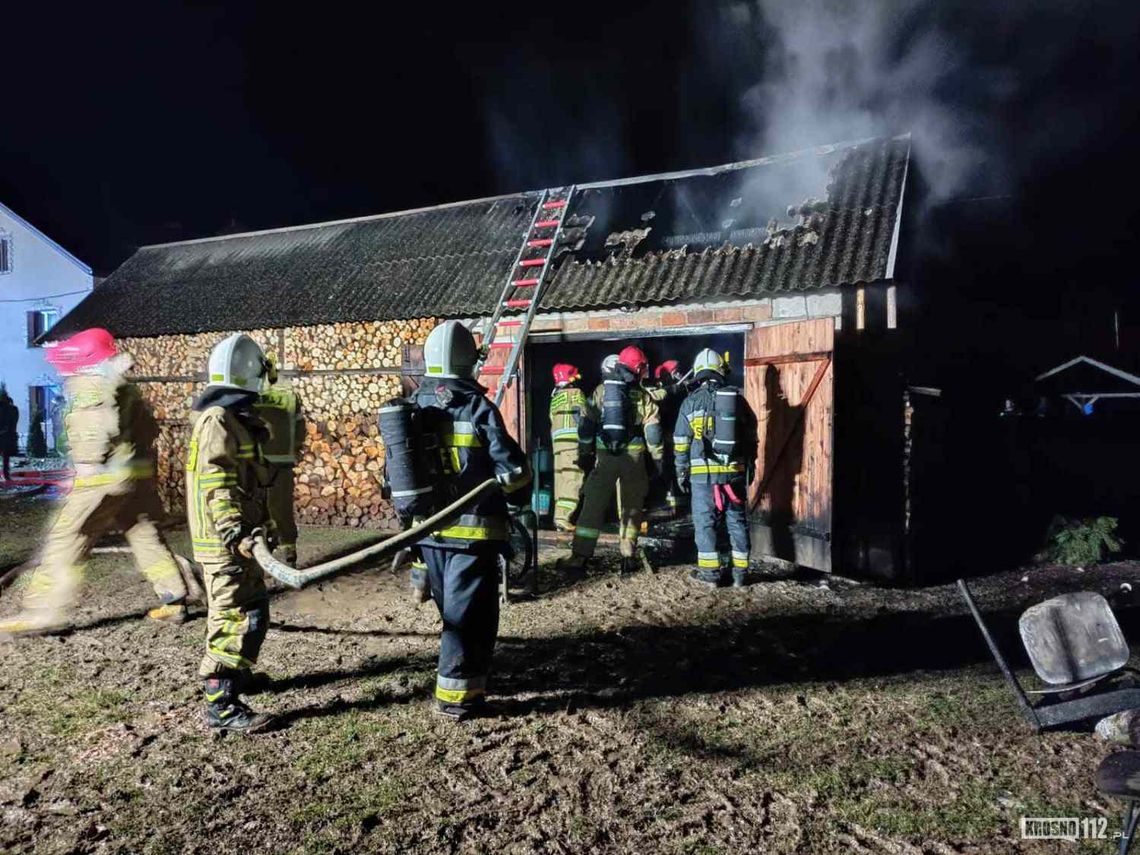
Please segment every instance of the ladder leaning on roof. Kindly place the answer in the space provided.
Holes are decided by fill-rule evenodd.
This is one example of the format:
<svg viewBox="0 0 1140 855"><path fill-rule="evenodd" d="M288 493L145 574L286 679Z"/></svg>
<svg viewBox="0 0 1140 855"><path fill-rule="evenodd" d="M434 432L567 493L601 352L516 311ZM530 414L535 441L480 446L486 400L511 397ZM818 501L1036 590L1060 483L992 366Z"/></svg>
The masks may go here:
<svg viewBox="0 0 1140 855"><path fill-rule="evenodd" d="M483 331L483 345L487 354L493 349L511 349L504 366L478 366L477 374L499 376L499 384L491 389L496 406L501 405L506 389L516 378L521 357L529 331L550 276L555 252L562 232L565 212L575 188L571 186L543 191L493 314Z"/></svg>

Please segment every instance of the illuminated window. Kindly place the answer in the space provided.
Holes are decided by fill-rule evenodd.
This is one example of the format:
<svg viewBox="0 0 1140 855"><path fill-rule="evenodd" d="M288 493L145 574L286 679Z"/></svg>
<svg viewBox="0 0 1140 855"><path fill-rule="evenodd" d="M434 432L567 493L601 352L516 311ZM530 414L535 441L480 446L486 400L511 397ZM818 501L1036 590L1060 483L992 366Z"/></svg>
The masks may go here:
<svg viewBox="0 0 1140 855"><path fill-rule="evenodd" d="M27 322L27 347L35 346L35 340L52 328L59 318L59 310L54 308L45 308L26 312Z"/></svg>

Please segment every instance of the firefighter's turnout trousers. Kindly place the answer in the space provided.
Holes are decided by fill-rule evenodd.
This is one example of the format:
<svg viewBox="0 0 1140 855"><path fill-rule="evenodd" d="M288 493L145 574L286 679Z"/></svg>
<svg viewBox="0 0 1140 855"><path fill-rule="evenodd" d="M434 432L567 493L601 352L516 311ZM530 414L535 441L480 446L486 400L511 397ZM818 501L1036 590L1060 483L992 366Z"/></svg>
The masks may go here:
<svg viewBox="0 0 1140 855"><path fill-rule="evenodd" d="M116 529L123 532L131 549L135 565L151 584L162 603L180 602L187 596L186 588L173 557L163 542L154 522L162 513L154 482L145 464L135 463L122 469L84 477L78 475L72 490L55 516L47 535L42 561L32 576L26 593L25 606L55 616L66 614L74 604L82 579L84 562L92 546L105 533Z"/></svg>
<svg viewBox="0 0 1140 855"><path fill-rule="evenodd" d="M571 517L578 508L585 476L578 464L578 442L576 436L567 440L555 440L553 445L554 471L554 521L556 528L569 529Z"/></svg>
<svg viewBox="0 0 1140 855"><path fill-rule="evenodd" d="M744 479L728 484L691 483L691 509L694 528L694 537L698 553L698 567L704 570L716 571L721 565L718 547L718 520L723 516L731 548L731 562L734 572L746 571L749 565L750 535L745 506L747 493Z"/></svg>
<svg viewBox="0 0 1140 855"><path fill-rule="evenodd" d="M635 551L644 515L644 505L648 489L648 476L642 450L638 447L615 453L598 449L596 465L585 480L582 507L575 530L572 551L575 556L588 559L593 555L611 498L617 489L620 512L620 552L623 557L631 557Z"/></svg>
<svg viewBox="0 0 1140 855"><path fill-rule="evenodd" d="M474 544L464 549L421 546L433 598L441 615L442 625L435 697L445 703L469 705L485 696L499 622L498 558L503 546L501 542Z"/></svg>
<svg viewBox="0 0 1140 855"><path fill-rule="evenodd" d="M269 521L262 484L268 476L254 434L257 422L220 406L209 406L200 414L192 434L187 462L187 513L195 560L203 565L208 599L206 650L198 671L202 677L223 676L238 670L254 667L269 625L269 607L263 572L255 561L239 556L232 547L236 540Z"/></svg>
<svg viewBox="0 0 1140 855"><path fill-rule="evenodd" d="M41 564L28 583L26 606L57 618L73 605L82 577L84 560L97 538L112 530L123 530L133 553L135 564L152 585L161 601L168 603L184 599L187 591L174 560L153 523L163 515L154 480L154 465L150 456L158 429L136 386L124 381L119 372L68 376L65 385L70 407L66 419L71 445L71 459L76 471L73 488L49 527ZM125 371L130 362L122 361L121 369Z"/></svg>

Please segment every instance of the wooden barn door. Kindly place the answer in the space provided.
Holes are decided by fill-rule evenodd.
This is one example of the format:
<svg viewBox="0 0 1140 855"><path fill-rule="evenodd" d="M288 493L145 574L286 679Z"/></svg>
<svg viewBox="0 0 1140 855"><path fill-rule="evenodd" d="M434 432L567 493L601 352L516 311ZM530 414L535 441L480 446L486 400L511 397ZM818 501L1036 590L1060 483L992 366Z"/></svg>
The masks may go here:
<svg viewBox="0 0 1140 855"><path fill-rule="evenodd" d="M777 557L828 572L831 568L832 496L832 452L834 323L831 318L758 327L745 335L745 395L757 417L759 442L755 473L748 500L752 515L753 555Z"/></svg>

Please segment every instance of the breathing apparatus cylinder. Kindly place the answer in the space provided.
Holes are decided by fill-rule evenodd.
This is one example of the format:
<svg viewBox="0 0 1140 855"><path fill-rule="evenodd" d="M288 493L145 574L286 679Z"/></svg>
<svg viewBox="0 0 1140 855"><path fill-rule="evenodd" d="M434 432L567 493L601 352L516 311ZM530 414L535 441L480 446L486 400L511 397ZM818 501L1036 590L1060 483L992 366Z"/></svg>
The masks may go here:
<svg viewBox="0 0 1140 855"><path fill-rule="evenodd" d="M394 399L379 409L379 428L385 448L385 476L391 501L404 524L416 517L427 516L435 510L440 497L436 495L436 487L441 478L437 441L434 432L422 430L420 408L408 400Z"/></svg>
<svg viewBox="0 0 1140 855"><path fill-rule="evenodd" d="M604 379L603 384L603 399L601 436L604 446L612 453L617 453L624 449L629 440L629 416L630 402L626 383L618 379Z"/></svg>
<svg viewBox="0 0 1140 855"><path fill-rule="evenodd" d="M723 461L730 460L734 453L736 444L736 415L738 395L738 389L731 387L725 387L716 389L714 403L714 435L712 443L712 451Z"/></svg>

